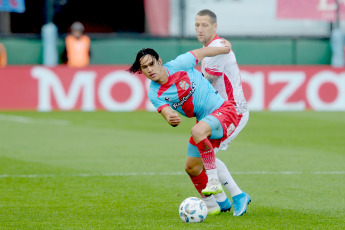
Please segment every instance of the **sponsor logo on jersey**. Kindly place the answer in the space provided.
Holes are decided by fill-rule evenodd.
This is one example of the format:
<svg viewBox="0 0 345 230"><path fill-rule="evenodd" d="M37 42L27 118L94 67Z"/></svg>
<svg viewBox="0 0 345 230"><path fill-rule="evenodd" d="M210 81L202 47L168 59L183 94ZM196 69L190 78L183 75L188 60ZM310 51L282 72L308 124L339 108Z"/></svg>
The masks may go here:
<svg viewBox="0 0 345 230"><path fill-rule="evenodd" d="M171 102L171 99L169 97L165 97L165 100Z"/></svg>
<svg viewBox="0 0 345 230"><path fill-rule="evenodd" d="M192 95L195 92L196 86L194 82L192 82L191 90L189 92L186 96L182 97L182 98L178 103L174 103L173 102L172 107L175 109L179 108L178 107L183 105ZM181 87L181 82L180 85Z"/></svg>
<svg viewBox="0 0 345 230"><path fill-rule="evenodd" d="M189 88L189 84L185 81L181 81L180 83L179 81L179 85L183 90L187 90Z"/></svg>
<svg viewBox="0 0 345 230"><path fill-rule="evenodd" d="M209 71L214 72L219 72L220 66L219 65L216 65L212 66L205 68L205 70L211 72Z"/></svg>

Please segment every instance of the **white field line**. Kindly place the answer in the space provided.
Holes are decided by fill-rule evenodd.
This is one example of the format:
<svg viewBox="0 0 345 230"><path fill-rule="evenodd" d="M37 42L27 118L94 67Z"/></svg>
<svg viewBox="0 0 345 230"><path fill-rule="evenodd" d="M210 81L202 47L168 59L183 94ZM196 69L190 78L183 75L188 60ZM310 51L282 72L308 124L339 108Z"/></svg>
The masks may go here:
<svg viewBox="0 0 345 230"><path fill-rule="evenodd" d="M0 174L0 178L41 178L62 177L115 177L138 176L163 176L186 175L186 172L141 172L137 173L136 171L131 173L115 173L93 174L87 174L89 173L63 175L51 174ZM344 175L345 171L317 171L311 172L293 171L271 172L265 171L257 172L233 172L230 174L237 175L297 175L302 174L306 175L310 174L315 175L338 175L336 174Z"/></svg>
<svg viewBox="0 0 345 230"><path fill-rule="evenodd" d="M26 117L20 116L10 115L0 114L0 120L14 122L18 123L35 124L44 124L63 125L68 125L70 122L67 120L48 119L34 119Z"/></svg>

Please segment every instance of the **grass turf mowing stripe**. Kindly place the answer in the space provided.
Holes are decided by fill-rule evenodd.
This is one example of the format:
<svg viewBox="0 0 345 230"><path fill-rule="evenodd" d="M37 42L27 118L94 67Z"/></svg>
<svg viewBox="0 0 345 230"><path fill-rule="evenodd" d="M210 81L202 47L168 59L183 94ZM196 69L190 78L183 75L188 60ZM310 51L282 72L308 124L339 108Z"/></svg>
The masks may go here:
<svg viewBox="0 0 345 230"><path fill-rule="evenodd" d="M141 172L137 173L136 171L132 173L115 173L93 174L84 173L78 174L62 175L48 174L20 174L16 175L6 174L0 174L0 178L34 178L57 177L110 177L133 176L163 176L186 175L186 173L184 172ZM311 172L293 171L271 172L264 171L262 172L233 172L230 174L237 175L286 175L307 174L311 174L334 175L341 174L339 175L345 174L345 171L323 171L325 172L319 171Z"/></svg>

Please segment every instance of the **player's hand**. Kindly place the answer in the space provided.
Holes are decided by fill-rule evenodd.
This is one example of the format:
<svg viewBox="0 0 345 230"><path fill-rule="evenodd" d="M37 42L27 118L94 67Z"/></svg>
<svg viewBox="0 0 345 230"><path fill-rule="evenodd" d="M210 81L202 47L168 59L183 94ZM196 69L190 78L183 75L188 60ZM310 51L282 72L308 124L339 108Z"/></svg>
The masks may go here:
<svg viewBox="0 0 345 230"><path fill-rule="evenodd" d="M168 123L172 126L175 127L181 123L181 119L178 114L174 112L175 113L170 114L167 119Z"/></svg>
<svg viewBox="0 0 345 230"><path fill-rule="evenodd" d="M222 37L222 42L223 42L225 47L229 48L229 53L231 51L232 47L231 43L227 40L223 38Z"/></svg>

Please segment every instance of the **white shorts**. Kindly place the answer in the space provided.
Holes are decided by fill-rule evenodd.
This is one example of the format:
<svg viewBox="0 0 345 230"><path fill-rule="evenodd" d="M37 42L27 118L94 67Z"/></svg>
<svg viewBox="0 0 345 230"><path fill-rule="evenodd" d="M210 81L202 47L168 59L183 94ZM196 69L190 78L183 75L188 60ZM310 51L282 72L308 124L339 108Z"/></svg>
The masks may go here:
<svg viewBox="0 0 345 230"><path fill-rule="evenodd" d="M247 123L249 119L249 111L248 111L244 113L243 112L242 117L238 125L232 134L220 144L219 148L214 148L215 153L216 153L220 150L227 150L228 147L231 142L235 139L245 126Z"/></svg>

